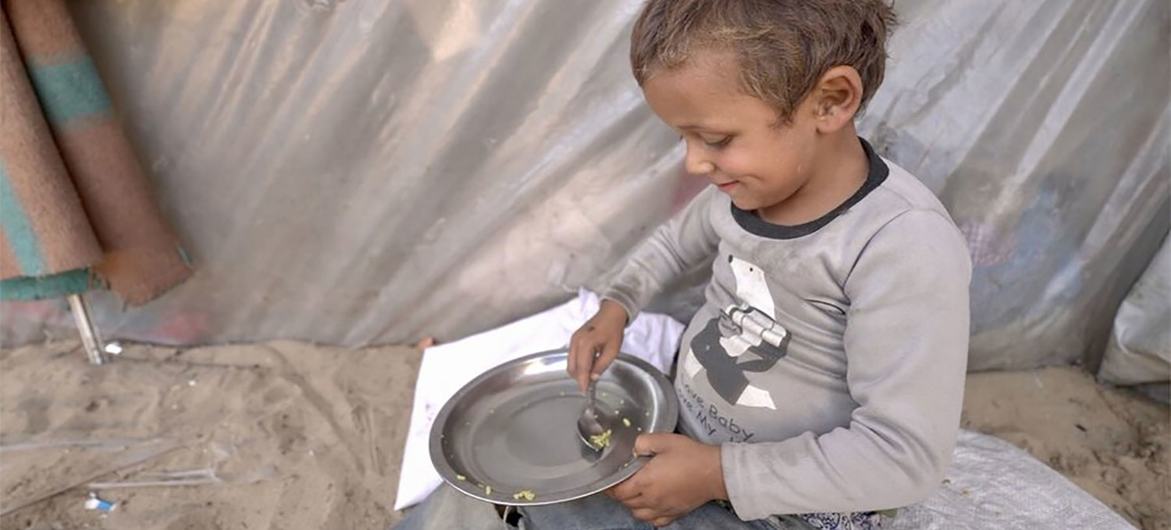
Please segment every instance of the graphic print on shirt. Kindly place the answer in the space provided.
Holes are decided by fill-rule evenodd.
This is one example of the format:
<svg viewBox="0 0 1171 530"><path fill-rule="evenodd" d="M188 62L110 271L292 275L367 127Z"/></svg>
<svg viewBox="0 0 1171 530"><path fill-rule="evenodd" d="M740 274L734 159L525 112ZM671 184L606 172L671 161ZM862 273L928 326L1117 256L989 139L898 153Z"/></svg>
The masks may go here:
<svg viewBox="0 0 1171 530"><path fill-rule="evenodd" d="M705 370L708 383L726 402L741 406L776 409L776 405L768 392L751 384L745 373L768 371L786 354L789 337L789 332L774 320L775 312L773 297L767 285L763 271L756 265L730 255L728 259L736 284L736 299L740 303L726 307L717 317L712 319L691 340L683 367L689 377L694 378L701 370Z"/></svg>

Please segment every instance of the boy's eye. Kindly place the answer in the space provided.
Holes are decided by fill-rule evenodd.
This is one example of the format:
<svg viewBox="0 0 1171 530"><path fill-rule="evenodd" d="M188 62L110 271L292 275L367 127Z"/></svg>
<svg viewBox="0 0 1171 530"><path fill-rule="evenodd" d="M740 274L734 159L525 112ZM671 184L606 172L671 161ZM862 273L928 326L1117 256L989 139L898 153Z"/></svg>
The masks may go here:
<svg viewBox="0 0 1171 530"><path fill-rule="evenodd" d="M689 136L696 139L701 142L706 146L710 148L721 148L729 144L733 137L732 135L714 136L708 136L700 134L696 134L692 133L687 135L680 135L678 140L686 142Z"/></svg>
<svg viewBox="0 0 1171 530"><path fill-rule="evenodd" d="M710 137L700 137L704 144L710 147L715 147L717 148L726 146L732 139L732 135L728 135L714 138Z"/></svg>

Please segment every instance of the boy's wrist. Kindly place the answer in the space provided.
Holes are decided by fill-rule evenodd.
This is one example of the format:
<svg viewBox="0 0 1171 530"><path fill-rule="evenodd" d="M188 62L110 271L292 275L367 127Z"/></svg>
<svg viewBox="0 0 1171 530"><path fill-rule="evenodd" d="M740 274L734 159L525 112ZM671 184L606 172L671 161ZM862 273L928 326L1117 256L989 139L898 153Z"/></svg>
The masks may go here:
<svg viewBox="0 0 1171 530"><path fill-rule="evenodd" d="M607 315L607 318L613 318L622 323L624 328L629 323L629 316L626 310L622 305L615 301L610 299L602 299L600 306L599 312Z"/></svg>
<svg viewBox="0 0 1171 530"><path fill-rule="evenodd" d="M722 450L720 445L710 446L709 467L712 471L710 483L711 485L711 495L714 500L729 500L722 468Z"/></svg>

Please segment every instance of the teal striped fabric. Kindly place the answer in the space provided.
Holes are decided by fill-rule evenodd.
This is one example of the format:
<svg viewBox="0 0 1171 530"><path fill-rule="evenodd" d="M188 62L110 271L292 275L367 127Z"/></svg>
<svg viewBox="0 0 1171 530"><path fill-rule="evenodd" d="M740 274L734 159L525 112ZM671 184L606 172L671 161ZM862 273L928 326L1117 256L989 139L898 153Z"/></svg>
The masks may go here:
<svg viewBox="0 0 1171 530"><path fill-rule="evenodd" d="M32 300L61 297L66 295L84 293L96 285L88 267L42 277L20 277L0 281L0 300Z"/></svg>
<svg viewBox="0 0 1171 530"><path fill-rule="evenodd" d="M0 226L3 230L19 265L22 274L28 276L40 275L46 273L44 261L38 246L38 240L27 215L12 187L10 178L1 159L0 162Z"/></svg>
<svg viewBox="0 0 1171 530"><path fill-rule="evenodd" d="M58 297L87 291L92 286L90 269L82 268L46 276L41 276L46 270L43 258L40 252L37 239L27 215L16 196L2 160L0 160L0 226L25 276L0 281L0 300L26 300Z"/></svg>
<svg viewBox="0 0 1171 530"><path fill-rule="evenodd" d="M51 64L33 64L29 72L35 91L45 114L53 126L63 125L71 121L97 115L106 115L110 114L111 104L95 66L89 56L82 56L70 61Z"/></svg>

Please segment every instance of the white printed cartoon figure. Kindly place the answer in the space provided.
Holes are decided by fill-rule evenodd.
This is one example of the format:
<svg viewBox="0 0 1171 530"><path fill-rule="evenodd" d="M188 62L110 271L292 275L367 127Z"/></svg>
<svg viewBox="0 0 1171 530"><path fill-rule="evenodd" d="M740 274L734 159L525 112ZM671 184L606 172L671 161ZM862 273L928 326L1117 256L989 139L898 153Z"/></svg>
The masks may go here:
<svg viewBox="0 0 1171 530"><path fill-rule="evenodd" d="M763 372L769 370L787 353L789 332L776 322L773 298L761 269L753 264L730 255L728 259L736 284L736 298L739 303L725 308L717 318L713 318L691 341L682 366L691 378L704 368L710 385L727 402L742 406L776 409L776 405L768 392L751 384L744 372Z"/></svg>

